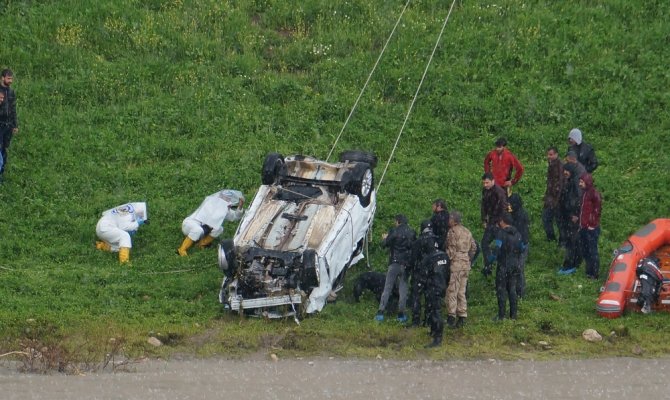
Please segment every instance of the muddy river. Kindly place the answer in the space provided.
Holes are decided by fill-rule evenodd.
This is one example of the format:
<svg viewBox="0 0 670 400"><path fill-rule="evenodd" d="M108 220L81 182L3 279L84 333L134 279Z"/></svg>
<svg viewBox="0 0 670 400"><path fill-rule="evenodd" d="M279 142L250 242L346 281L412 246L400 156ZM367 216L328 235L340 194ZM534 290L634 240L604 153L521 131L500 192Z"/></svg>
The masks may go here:
<svg viewBox="0 0 670 400"><path fill-rule="evenodd" d="M464 399L667 399L670 388L670 359L642 359L620 358L595 360L525 361L412 361L313 359L247 360L197 360L145 361L133 365L128 372L86 374L78 376L54 374L40 375L19 373L9 364L0 365L0 399L9 400L46 399L51 400L92 399L292 399Z"/></svg>

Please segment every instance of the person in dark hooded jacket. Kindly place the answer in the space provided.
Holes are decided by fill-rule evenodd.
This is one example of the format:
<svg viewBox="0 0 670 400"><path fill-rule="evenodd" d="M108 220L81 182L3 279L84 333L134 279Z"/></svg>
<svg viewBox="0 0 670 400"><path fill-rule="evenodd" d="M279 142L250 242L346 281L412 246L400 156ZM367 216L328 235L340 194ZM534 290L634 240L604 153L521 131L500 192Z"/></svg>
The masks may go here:
<svg viewBox="0 0 670 400"><path fill-rule="evenodd" d="M447 233L449 228L449 213L445 199L436 199L432 204L433 214L430 221L433 233L436 237L439 249L444 251L445 249Z"/></svg>
<svg viewBox="0 0 670 400"><path fill-rule="evenodd" d="M543 227L548 241L556 241L554 226L555 222L559 227L559 243L560 241L560 211L559 207L560 199L560 195L564 181L563 170L563 163L559 157L557 148L552 146L547 149L547 161L548 161L545 192L543 198L543 206L542 217Z"/></svg>
<svg viewBox="0 0 670 400"><path fill-rule="evenodd" d="M587 277L594 280L599 278L599 266L598 243L600 232L600 221L602 201L601 195L594 187L593 177L588 173L583 173L579 179L579 185L583 192L579 217L579 224L580 228L579 232L581 244L582 254L586 264L586 273Z"/></svg>
<svg viewBox="0 0 670 400"><path fill-rule="evenodd" d="M505 190L496 184L492 173L488 172L482 175L482 182L481 217L484 233L481 241L481 245L484 261L484 266L483 273L486 277L492 273L492 265L489 261L491 253L490 244L495 238L499 222L508 209L507 196Z"/></svg>
<svg viewBox="0 0 670 400"><path fill-rule="evenodd" d="M578 165L574 163L565 163L564 170L565 181L562 189L560 203L560 208L562 236L566 250L561 268L557 272L562 275L571 274L575 272L577 267L581 262L581 253L579 243L579 213L581 205L581 189L579 188L578 179L576 172Z"/></svg>
<svg viewBox="0 0 670 400"><path fill-rule="evenodd" d="M519 276L519 256L522 250L522 244L521 235L513 225L513 220L510 214L505 214L499 222L499 228L496 233L495 244L494 248L489 260L491 262L496 261L497 265L495 278L496 286L496 295L498 303L498 312L493 321L498 321L503 320L506 316L506 303L509 298L510 310L509 316L512 320L517 318L517 280Z"/></svg>
<svg viewBox="0 0 670 400"><path fill-rule="evenodd" d="M587 173L593 173L598 166L598 161L593 148L591 145L583 141L582 133L580 129L575 128L570 131L568 138L569 146L568 151L575 152L577 159L585 168Z"/></svg>
<svg viewBox="0 0 670 400"><path fill-rule="evenodd" d="M525 276L525 265L528 257L529 249L529 236L530 220L527 212L523 206L523 202L521 197L518 193L514 193L509 198L509 202L511 209L511 215L513 219L513 225L520 234L523 242L523 248L519 255L519 275L517 281L517 296L521 298L525 296L525 289L526 285Z"/></svg>

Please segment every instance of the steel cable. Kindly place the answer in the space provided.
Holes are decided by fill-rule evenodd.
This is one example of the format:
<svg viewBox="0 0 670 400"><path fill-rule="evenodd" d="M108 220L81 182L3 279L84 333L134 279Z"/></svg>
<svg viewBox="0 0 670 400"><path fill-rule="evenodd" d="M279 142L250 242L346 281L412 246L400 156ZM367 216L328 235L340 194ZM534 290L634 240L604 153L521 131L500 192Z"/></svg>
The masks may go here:
<svg viewBox="0 0 670 400"><path fill-rule="evenodd" d="M368 76L366 81L359 94L336 139L330 151L327 156L325 161L329 160L342 134L354 112L366 88L384 53L397 27L411 0L407 0L404 7L397 20L380 53L373 67Z"/></svg>
<svg viewBox="0 0 670 400"><path fill-rule="evenodd" d="M391 154L388 159L381 177L378 183L376 191L378 193L390 163L397 148L398 144L408 120L410 114L416 101L419 92L427 74L428 69L433 59L450 16L454 7L456 0L453 0L448 13L444 21L434 47L424 70L423 74L410 105L393 147Z"/></svg>

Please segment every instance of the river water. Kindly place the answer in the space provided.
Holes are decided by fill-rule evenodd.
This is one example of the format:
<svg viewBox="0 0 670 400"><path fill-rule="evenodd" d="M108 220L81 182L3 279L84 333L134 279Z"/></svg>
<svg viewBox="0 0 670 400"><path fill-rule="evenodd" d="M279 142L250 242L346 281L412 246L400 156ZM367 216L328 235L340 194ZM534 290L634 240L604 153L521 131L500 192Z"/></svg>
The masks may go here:
<svg viewBox="0 0 670 400"><path fill-rule="evenodd" d="M49 400L96 399L199 399L363 399L367 400L390 399L661 399L670 397L670 359L649 359L618 358L613 359L541 361L410 361L322 359L234 360L211 359L197 360L145 361L132 366L129 372L106 372L76 376L59 374L41 375L19 373L9 365L0 366L0 399L9 400L45 399Z"/></svg>

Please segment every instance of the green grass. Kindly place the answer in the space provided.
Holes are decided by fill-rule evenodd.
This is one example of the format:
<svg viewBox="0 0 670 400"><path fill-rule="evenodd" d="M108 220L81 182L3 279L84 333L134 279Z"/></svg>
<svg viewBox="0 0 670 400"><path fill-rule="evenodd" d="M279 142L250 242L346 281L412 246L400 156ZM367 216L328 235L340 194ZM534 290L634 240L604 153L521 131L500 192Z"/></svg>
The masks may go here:
<svg viewBox="0 0 670 400"><path fill-rule="evenodd" d="M599 318L593 309L599 285L579 276L560 277L555 274L562 253L544 242L539 219L546 168L544 149L555 144L564 152L568 130L579 126L602 162L594 177L604 199L600 247L603 272L618 243L653 218L669 216L670 158L665 144L670 140L670 76L667 72L670 4L660 1L536 1L458 2L378 195L378 208L370 252L372 268L385 271L386 254L377 241L398 211L407 214L414 227L430 215L430 202L439 196L464 213L465 224L480 238L479 207L482 159L497 137L504 135L528 170L518 188L533 219L531 256L527 268L528 296L520 306L520 321L496 325L489 321L496 307L492 284L475 271L471 278L469 326L462 332L447 332L445 347L427 353L427 332L373 322L376 305L371 297L352 305L348 286L338 302L302 322L243 319L224 314L216 300L220 279L215 250L195 251L186 259L173 254L182 239L180 223L207 195L223 187L239 188L251 199L260 183L260 165L266 153L327 155L405 2L359 0L337 1L165 1L36 2L1 1L0 66L14 69L21 130L12 143L8 170L0 192L0 352L16 350L29 341L61 347L84 358L105 353L111 336L123 341L123 351L130 355L166 356L177 352L238 357L261 351L354 357L515 358L593 357L630 354L640 346L644 355L667 355L670 346L662 333L669 315L628 315L616 321ZM379 179L451 2L428 0L411 3L336 150L355 148L373 151L380 157ZM142 228L134 240L130 267L119 266L115 257L94 250L94 227L101 211L125 202L148 200L151 225ZM593 327L607 337L601 344L585 343L580 334ZM157 335L169 345L155 349L145 343L148 335ZM348 282L366 267L360 263L349 273ZM229 223L224 236L231 237L236 226ZM627 333L610 337L611 330Z"/></svg>

